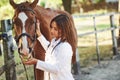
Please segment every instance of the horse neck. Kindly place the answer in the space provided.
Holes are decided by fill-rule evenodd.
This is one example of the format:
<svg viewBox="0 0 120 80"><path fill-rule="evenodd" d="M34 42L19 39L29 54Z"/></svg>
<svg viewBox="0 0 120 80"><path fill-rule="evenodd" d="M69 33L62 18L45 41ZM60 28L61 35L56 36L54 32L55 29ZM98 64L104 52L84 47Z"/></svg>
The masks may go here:
<svg viewBox="0 0 120 80"><path fill-rule="evenodd" d="M50 41L51 40L50 33L50 22L53 17L54 16L49 15L50 13L52 12L49 12L45 9L39 6L37 6L34 10L36 14L37 19L39 19L41 26L41 30L42 34L46 37L46 39ZM47 33L46 34L46 32L47 32ZM49 13L49 14L48 14L48 13Z"/></svg>
<svg viewBox="0 0 120 80"><path fill-rule="evenodd" d="M46 19L44 20L50 22L52 18L56 16L58 13L54 11L51 9L46 9L40 6L36 6L35 10L37 18L38 17L41 21L41 19Z"/></svg>

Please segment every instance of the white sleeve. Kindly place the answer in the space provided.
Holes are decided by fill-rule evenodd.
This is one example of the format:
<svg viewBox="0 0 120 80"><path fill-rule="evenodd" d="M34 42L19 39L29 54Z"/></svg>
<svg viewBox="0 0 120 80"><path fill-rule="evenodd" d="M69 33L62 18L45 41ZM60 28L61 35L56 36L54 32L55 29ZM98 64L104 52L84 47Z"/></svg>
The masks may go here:
<svg viewBox="0 0 120 80"><path fill-rule="evenodd" d="M46 39L42 34L41 36L37 38L41 44L42 46L45 50L46 51L48 47L48 45L51 43L47 40Z"/></svg>
<svg viewBox="0 0 120 80"><path fill-rule="evenodd" d="M56 60L55 58L56 62L57 63L53 64L47 63L43 61L38 60L36 67L37 69L41 69L41 70L53 73L57 73L62 70L67 68L71 65L72 51L71 47L67 47L65 46L63 47L64 46L60 47L59 46L59 51L57 51L57 55L55 56ZM60 49L62 48L62 50Z"/></svg>
<svg viewBox="0 0 120 80"><path fill-rule="evenodd" d="M38 60L37 62L36 69L38 69L49 72L53 73L57 73L59 69L58 70L57 65L53 65L49 63L43 62L45 61Z"/></svg>

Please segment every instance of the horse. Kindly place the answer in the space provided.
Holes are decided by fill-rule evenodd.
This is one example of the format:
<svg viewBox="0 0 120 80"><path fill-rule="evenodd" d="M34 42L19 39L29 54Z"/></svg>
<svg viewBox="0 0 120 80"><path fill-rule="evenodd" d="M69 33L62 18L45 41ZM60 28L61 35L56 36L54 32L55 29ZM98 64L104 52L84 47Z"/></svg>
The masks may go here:
<svg viewBox="0 0 120 80"><path fill-rule="evenodd" d="M75 52L77 45L77 33L75 28L73 19L72 17L68 12L59 10L53 10L49 8L44 8L38 5L37 4L39 0L35 0L32 2L31 3L27 1L26 2L22 2L18 4L16 4L13 0L9 0L10 3L14 10L13 20L13 24L15 35L16 42L18 47L18 51L22 56L23 51L27 51L29 54L33 54L31 55L36 58L44 61L45 59L45 51L38 40L37 41L36 28L36 21L39 20L40 24L41 33L43 34L48 41L51 41L50 28L50 21L56 16L60 14L63 14L69 17L71 21L72 25L71 26L72 31L71 31L74 35L73 39L74 41L73 45L76 47L72 50L74 50L73 53L74 51L73 58L75 62ZM34 70L35 80L44 80L44 72L40 70L35 69L36 64L35 66L34 64Z"/></svg>

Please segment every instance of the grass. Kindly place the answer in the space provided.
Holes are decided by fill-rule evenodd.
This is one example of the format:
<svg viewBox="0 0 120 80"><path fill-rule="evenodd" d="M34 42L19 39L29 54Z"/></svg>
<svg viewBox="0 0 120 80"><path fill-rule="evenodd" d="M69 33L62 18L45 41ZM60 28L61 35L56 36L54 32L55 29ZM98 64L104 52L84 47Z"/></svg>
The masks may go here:
<svg viewBox="0 0 120 80"><path fill-rule="evenodd" d="M78 50L80 58L81 69L83 67L87 67L95 65L98 63L98 59L96 50L96 46L89 46L85 47L79 47ZM101 45L100 47L99 45L100 55L99 53L100 59L101 61L108 60L110 60L112 57L113 56L112 47L111 45Z"/></svg>

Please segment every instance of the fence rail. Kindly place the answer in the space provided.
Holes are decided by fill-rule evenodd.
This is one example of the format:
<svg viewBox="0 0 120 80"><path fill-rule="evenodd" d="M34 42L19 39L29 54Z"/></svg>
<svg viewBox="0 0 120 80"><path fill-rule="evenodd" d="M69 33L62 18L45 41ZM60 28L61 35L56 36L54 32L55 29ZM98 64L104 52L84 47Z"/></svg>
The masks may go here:
<svg viewBox="0 0 120 80"><path fill-rule="evenodd" d="M78 37L83 37L81 36L89 35L102 32L109 31L117 29L120 29L120 27L116 27L114 28L108 28L100 30L88 32L84 33L78 34Z"/></svg>
<svg viewBox="0 0 120 80"><path fill-rule="evenodd" d="M120 29L120 26L115 26L115 23L114 16L120 14L120 13L110 13L106 14L102 14L88 15L75 15L72 17L77 18L93 18L93 25L94 31L87 32L78 34L78 37L86 36L87 35L94 34L95 36L96 43L96 47L97 59L99 65L100 63L100 52L98 42L98 33L107 31L111 31L111 36L112 34L111 38L112 36L112 41L113 45L112 43L113 47L113 55L117 55L118 54L117 45L117 41L115 31L116 29ZM96 17L101 17L102 16L109 16L110 26L111 27L100 30L97 30L96 23Z"/></svg>

